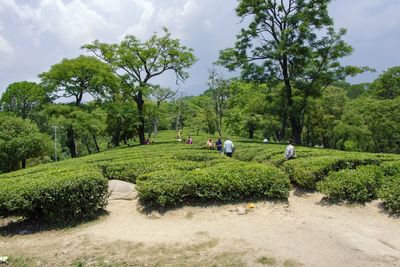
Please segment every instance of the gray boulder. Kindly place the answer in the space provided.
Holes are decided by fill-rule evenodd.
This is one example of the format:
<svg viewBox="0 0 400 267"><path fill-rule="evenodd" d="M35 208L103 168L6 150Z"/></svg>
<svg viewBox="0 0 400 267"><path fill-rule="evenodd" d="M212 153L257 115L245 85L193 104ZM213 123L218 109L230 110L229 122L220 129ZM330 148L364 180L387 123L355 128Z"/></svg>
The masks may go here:
<svg viewBox="0 0 400 267"><path fill-rule="evenodd" d="M109 200L120 200L118 199L127 200L131 200L136 199L137 195L137 192L134 184L128 182L117 180L110 180L108 185L109 189L110 197L109 195Z"/></svg>

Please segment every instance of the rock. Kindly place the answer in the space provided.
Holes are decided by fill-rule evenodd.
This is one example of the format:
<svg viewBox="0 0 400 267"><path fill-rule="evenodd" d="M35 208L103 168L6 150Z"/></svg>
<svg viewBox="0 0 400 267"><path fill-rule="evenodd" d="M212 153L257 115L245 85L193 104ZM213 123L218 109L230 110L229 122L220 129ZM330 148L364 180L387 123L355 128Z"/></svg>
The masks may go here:
<svg viewBox="0 0 400 267"><path fill-rule="evenodd" d="M246 213L246 209L242 207L238 207L236 210L238 215L245 215Z"/></svg>
<svg viewBox="0 0 400 267"><path fill-rule="evenodd" d="M137 192L134 184L128 182L117 180L110 180L108 185L109 187L109 194L110 192L109 200L116 200L120 199L125 200L132 200L136 198L137 196Z"/></svg>

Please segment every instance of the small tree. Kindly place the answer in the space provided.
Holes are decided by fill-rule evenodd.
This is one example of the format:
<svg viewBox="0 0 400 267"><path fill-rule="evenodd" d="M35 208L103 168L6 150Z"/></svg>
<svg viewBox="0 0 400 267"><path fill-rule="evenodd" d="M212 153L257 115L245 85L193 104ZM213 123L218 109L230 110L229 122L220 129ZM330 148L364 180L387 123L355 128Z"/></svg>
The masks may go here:
<svg viewBox="0 0 400 267"><path fill-rule="evenodd" d="M149 90L149 82L158 76L170 71L174 73L176 77L176 82L185 81L189 76L186 70L195 63L196 59L192 52L192 49L188 48L180 43L179 39L173 39L170 32L165 28L163 28L164 34L163 36L154 35L144 42L132 35L127 35L120 44L112 44L102 43L97 40L90 44L84 45L83 48L92 53L110 65L114 71L121 79L128 92L137 105L138 116L139 120L138 132L141 145L145 143L145 125L144 102Z"/></svg>
<svg viewBox="0 0 400 267"><path fill-rule="evenodd" d="M1 107L4 111L13 113L18 116L24 119L28 118L31 113L39 108L45 101L46 97L45 92L43 88L37 84L33 82L21 81L23 82L16 82L9 85L4 93L1 98L0 103Z"/></svg>
<svg viewBox="0 0 400 267"><path fill-rule="evenodd" d="M30 158L44 155L48 147L50 141L46 135L40 133L36 125L27 120L13 116L2 114L0 112L0 172L7 172L17 170L21 161L23 169L26 167L26 160Z"/></svg>

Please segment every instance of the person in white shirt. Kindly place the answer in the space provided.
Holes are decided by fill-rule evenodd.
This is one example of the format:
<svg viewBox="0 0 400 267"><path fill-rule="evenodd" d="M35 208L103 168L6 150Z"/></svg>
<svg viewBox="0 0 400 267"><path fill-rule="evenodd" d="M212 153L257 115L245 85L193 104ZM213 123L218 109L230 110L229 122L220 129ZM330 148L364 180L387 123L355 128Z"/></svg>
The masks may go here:
<svg viewBox="0 0 400 267"><path fill-rule="evenodd" d="M291 140L290 139L288 146L286 148L285 152L285 156L286 160L288 160L292 159L296 157L295 148L293 145L293 141Z"/></svg>
<svg viewBox="0 0 400 267"><path fill-rule="evenodd" d="M224 143L223 149L225 153L228 157L232 157L232 155L234 151L234 147L233 142L229 139L231 138L227 138L227 139Z"/></svg>

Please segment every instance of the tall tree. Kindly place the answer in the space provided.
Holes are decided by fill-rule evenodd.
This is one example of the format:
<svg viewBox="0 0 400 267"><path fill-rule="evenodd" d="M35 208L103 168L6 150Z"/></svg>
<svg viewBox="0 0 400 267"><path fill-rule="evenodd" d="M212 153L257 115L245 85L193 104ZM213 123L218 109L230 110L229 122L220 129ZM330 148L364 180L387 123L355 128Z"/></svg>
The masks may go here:
<svg viewBox="0 0 400 267"><path fill-rule="evenodd" d="M219 63L231 70L241 67L244 75L254 77L273 84L283 83L285 87L286 103L287 107L286 114L290 123L293 137L296 143L301 143L304 111L309 97L320 95L320 89L325 87L334 81L343 79L349 75L354 75L365 70L351 66L342 67L338 60L352 52L352 48L342 40L346 29L341 29L337 33L333 27L333 21L328 12L329 0L240 0L236 10L237 15L244 20L249 17L248 27L240 31L234 47L221 51ZM296 104L293 94L295 87L301 91L303 100L301 104Z"/></svg>
<svg viewBox="0 0 400 267"><path fill-rule="evenodd" d="M13 113L18 116L24 119L28 118L31 113L39 108L45 101L46 97L44 89L36 83L32 82L24 81L16 82L9 85L4 93L1 98L0 103L2 110Z"/></svg>
<svg viewBox="0 0 400 267"><path fill-rule="evenodd" d="M225 111L227 107L227 100L229 96L229 82L223 79L221 75L217 72L215 68L214 68L209 71L208 83L209 89L208 91L211 93L212 102L214 107L215 114L217 119L215 123L216 123L217 129L219 136L222 136L222 131L223 119Z"/></svg>
<svg viewBox="0 0 400 267"><path fill-rule="evenodd" d="M144 100L149 88L149 82L158 76L170 71L175 74L177 83L181 81L185 81L189 76L186 70L195 63L196 59L192 52L192 49L186 47L181 44L179 39L173 39L170 32L163 27L164 35L159 37L156 33L147 40L143 42L131 35L127 35L120 44L112 44L102 43L97 40L90 44L84 45L83 48L91 52L98 57L109 64L121 79L133 98L137 105L139 122L138 131L140 143L144 145L145 139L145 131Z"/></svg>
<svg viewBox="0 0 400 267"><path fill-rule="evenodd" d="M73 59L64 59L59 63L52 66L48 72L41 73L39 76L42 80L43 85L54 93L53 97L56 98L63 97L68 98L73 97L76 106L80 105L85 94L89 94L94 98L101 96L107 88L116 82L116 79L112 72L111 68L107 65L94 57L84 56L82 55Z"/></svg>

